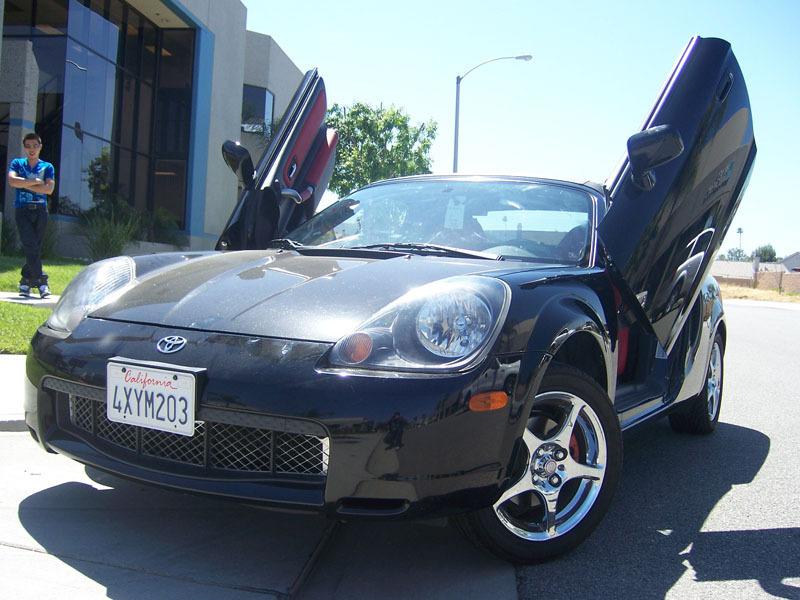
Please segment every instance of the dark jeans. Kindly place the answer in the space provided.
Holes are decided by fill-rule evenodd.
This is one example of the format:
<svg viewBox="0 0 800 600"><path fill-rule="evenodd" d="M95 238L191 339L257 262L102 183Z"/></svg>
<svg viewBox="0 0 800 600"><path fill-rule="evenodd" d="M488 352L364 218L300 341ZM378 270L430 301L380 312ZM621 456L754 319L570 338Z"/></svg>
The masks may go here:
<svg viewBox="0 0 800 600"><path fill-rule="evenodd" d="M41 251L47 223L48 216L46 204L30 205L15 209L15 219L26 262L22 267L20 284L36 287L47 284L48 280L47 274L42 271Z"/></svg>

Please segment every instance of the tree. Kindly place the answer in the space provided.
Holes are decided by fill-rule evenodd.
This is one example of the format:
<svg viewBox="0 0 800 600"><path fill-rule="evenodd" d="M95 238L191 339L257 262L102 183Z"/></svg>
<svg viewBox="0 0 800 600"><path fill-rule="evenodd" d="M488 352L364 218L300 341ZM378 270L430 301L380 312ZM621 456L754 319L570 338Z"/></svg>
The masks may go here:
<svg viewBox="0 0 800 600"><path fill-rule="evenodd" d="M749 260L747 256L744 251L740 248L730 248L727 252L726 259L730 261L745 261Z"/></svg>
<svg viewBox="0 0 800 600"><path fill-rule="evenodd" d="M760 246L754 250L752 256L753 258L758 257L761 262L776 262L777 255L774 249L770 243L766 245Z"/></svg>
<svg viewBox="0 0 800 600"><path fill-rule="evenodd" d="M341 196L353 190L380 179L426 173L430 173L431 160L429 155L432 143L436 136L437 124L432 121L416 125L411 125L410 118L402 109L394 108L373 107L363 103L356 103L348 108L334 103L327 115L327 124L338 131L339 137L336 162L329 186L332 191Z"/></svg>
<svg viewBox="0 0 800 600"><path fill-rule="evenodd" d="M108 197L110 189L111 160L110 147L104 146L101 150L100 154L92 159L83 171L94 203L99 204L103 203Z"/></svg>

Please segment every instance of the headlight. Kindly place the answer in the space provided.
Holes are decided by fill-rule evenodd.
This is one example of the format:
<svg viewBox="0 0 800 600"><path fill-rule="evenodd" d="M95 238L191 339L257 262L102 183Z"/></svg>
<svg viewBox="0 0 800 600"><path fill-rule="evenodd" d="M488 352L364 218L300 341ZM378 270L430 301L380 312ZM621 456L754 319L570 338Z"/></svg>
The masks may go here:
<svg viewBox="0 0 800 600"><path fill-rule="evenodd" d="M384 308L353 332L336 343L331 353L330 363L334 366L363 369L406 371L453 371L468 368L483 359L496 339L506 315L510 298L510 290L504 282L493 278L477 276L459 276L422 286L410 292Z"/></svg>
<svg viewBox="0 0 800 600"><path fill-rule="evenodd" d="M135 278L135 263L130 257L122 256L104 260L91 264L79 273L68 285L48 320L47 325L54 329L71 332L86 315L93 310L116 299Z"/></svg>

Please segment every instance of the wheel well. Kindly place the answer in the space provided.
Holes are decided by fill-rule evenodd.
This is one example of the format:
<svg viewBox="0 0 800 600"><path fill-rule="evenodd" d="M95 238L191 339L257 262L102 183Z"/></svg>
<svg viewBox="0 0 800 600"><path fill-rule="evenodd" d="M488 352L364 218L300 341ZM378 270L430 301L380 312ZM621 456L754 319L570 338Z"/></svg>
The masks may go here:
<svg viewBox="0 0 800 600"><path fill-rule="evenodd" d="M720 334L722 338L723 350L723 352L726 345L726 339L727 335L726 326L724 321L720 321L718 326L716 331Z"/></svg>
<svg viewBox="0 0 800 600"><path fill-rule="evenodd" d="M560 347L554 356L553 360L563 364L569 365L585 373L599 384L603 390L608 390L608 382L605 363L602 353L595 339L588 333L576 333L569 338Z"/></svg>

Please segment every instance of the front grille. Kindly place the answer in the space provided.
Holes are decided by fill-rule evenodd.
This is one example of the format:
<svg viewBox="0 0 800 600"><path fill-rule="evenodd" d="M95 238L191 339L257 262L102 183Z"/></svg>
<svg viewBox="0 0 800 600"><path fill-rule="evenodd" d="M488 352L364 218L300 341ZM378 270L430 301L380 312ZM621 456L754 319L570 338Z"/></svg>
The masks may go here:
<svg viewBox="0 0 800 600"><path fill-rule="evenodd" d="M110 421L107 417L104 402L72 394L60 393L67 399L70 424L82 432L86 437L117 446L145 457L226 472L326 475L329 457L327 437L219 422L196 421L194 436L186 436Z"/></svg>
<svg viewBox="0 0 800 600"><path fill-rule="evenodd" d="M220 423L213 423L212 428L212 436L217 442L211 449L211 463L213 467L223 469L235 471L271 471L271 463L273 434L271 430L248 428Z"/></svg>
<svg viewBox="0 0 800 600"><path fill-rule="evenodd" d="M136 428L125 424L109 421L104 414L96 414L94 420L94 431L97 437L110 441L115 444L130 449L135 450L137 446L137 432ZM84 402L94 403L90 400L79 398L72 398L71 403L78 404ZM77 408L74 412L84 412L84 408Z"/></svg>
<svg viewBox="0 0 800 600"><path fill-rule="evenodd" d="M141 453L156 458L161 458L200 466L204 466L205 446L205 423L196 423L194 436L184 436L162 431L125 425L135 432L138 428L141 438ZM107 419L104 414L102 419Z"/></svg>

